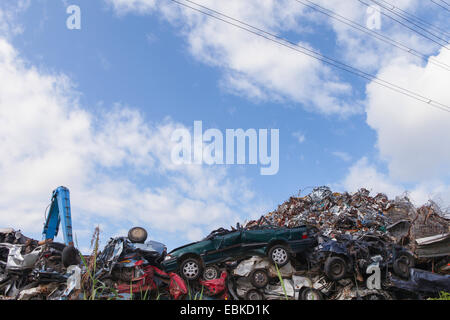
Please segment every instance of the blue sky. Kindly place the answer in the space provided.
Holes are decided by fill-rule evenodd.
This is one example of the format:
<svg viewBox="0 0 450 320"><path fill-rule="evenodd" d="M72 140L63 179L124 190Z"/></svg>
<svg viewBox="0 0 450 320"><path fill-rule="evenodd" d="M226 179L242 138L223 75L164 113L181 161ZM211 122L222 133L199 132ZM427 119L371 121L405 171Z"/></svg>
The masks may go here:
<svg viewBox="0 0 450 320"><path fill-rule="evenodd" d="M39 238L44 209L54 187L65 185L71 189L74 225L80 245L86 251L95 225L101 224L103 241L111 236L121 234L136 224L146 227L153 239L164 242L171 248L206 235L211 228L230 225L266 213L303 188L328 184L337 190L354 191L361 187L395 196L407 190L418 205L430 198L450 201L448 142L442 139L448 131L449 116L426 105L266 41L185 10L168 1L136 0L82 1L3 1L0 5L0 38L3 42L2 61L4 70L13 70L14 77L4 78L0 98L1 121L6 124L0 134L3 142L0 175L4 181L0 198L0 224L22 229L26 234ZM199 2L259 26L347 63L450 105L448 73L319 14L308 11L293 0L278 2L267 0L260 6L254 0L225 2L212 0ZM165 141L175 127L192 128L194 120L202 120L204 129L280 129L280 170L275 176L260 176L258 166L247 165L174 168L170 165ZM447 50L382 17L382 33L450 64ZM438 7L417 1L392 1L449 31L448 16ZM314 1L364 25L367 18L366 8L356 1ZM82 30L66 29L66 7L77 4L82 12ZM11 89L5 84L14 78L21 93L9 101Z"/></svg>

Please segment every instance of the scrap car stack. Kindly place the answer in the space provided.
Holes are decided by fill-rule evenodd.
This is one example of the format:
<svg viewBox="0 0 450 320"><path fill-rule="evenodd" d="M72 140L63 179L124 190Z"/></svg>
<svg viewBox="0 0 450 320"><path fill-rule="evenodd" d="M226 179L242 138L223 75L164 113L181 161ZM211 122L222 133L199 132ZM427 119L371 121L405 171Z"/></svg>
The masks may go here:
<svg viewBox="0 0 450 320"><path fill-rule="evenodd" d="M292 197L277 209L256 220L232 228L215 230L203 240L180 247L168 253L165 244L149 240L145 229L137 227L130 230L127 236L112 238L101 251L98 247L99 229L94 230L92 255L67 256L66 245L51 241L38 241L26 237L19 231L11 229L0 229L0 299L16 299L20 300L39 299L55 300L100 299L197 299L255 300L282 299L295 300L420 299L435 298L450 291L450 228L448 216L432 201L417 209L406 196L389 199L384 193L372 197L367 189L362 189L355 193L334 193L327 187L318 187L306 196Z"/></svg>

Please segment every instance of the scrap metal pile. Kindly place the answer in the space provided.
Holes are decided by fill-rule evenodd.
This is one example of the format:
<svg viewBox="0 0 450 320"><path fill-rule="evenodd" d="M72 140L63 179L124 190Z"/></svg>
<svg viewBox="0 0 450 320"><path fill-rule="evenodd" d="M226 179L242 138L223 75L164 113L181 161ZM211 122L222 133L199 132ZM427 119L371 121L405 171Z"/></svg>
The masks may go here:
<svg viewBox="0 0 450 320"><path fill-rule="evenodd" d="M448 216L432 201L417 209L406 196L390 200L382 193L372 197L367 189L361 189L355 193L334 193L327 187L320 187L303 197L292 197L276 210L265 215L265 219L278 226L291 228L301 225L315 226L319 230L318 245L312 254L307 257L309 270L297 272L297 274L307 275L313 283L312 287L318 289L315 295L333 299L364 298L362 297L390 299L407 297L418 299L437 295L439 291L450 291L450 227ZM376 285L369 279L375 267L381 271L380 283ZM254 225L256 221L247 222L247 227Z"/></svg>
<svg viewBox="0 0 450 320"><path fill-rule="evenodd" d="M85 257L66 245L50 241L37 242L12 229L0 229L0 299L42 299L53 300L76 299L243 299L251 300L272 299L307 300L331 299L336 300L361 299L424 299L437 296L442 292L450 292L450 221L433 201L417 209L406 196L390 200L384 193L372 197L368 190L362 189L355 193L333 193L328 187L320 187L303 197L293 197L273 211L258 219L228 230L222 228L215 230L203 240L177 248L168 253L164 244L147 239L147 232L142 228L132 228L127 236L112 238L101 251L98 247L99 229L95 230L92 243L93 253Z"/></svg>

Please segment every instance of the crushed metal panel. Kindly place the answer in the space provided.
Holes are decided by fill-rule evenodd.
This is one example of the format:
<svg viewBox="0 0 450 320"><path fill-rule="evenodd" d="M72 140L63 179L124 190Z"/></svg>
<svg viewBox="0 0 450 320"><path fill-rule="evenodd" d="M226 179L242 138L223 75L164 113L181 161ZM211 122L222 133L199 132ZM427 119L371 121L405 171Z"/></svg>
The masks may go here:
<svg viewBox="0 0 450 320"><path fill-rule="evenodd" d="M420 245L426 245L431 244L445 240L450 238L450 233L445 233L447 234L441 234L423 238L417 239L416 240L417 244Z"/></svg>
<svg viewBox="0 0 450 320"><path fill-rule="evenodd" d="M292 298L295 296L295 290L293 281L291 280L285 279L287 280L283 280L284 284L284 289L282 285L281 284L281 283L274 285L267 285L265 289L264 290L264 294L267 299L276 299L285 298L285 296ZM287 294L285 294L284 290L285 290Z"/></svg>
<svg viewBox="0 0 450 320"><path fill-rule="evenodd" d="M132 243L130 246L143 251L154 252L159 253L157 254L162 255L166 250L167 252L167 247L163 244L159 242L151 240L148 241L144 243Z"/></svg>
<svg viewBox="0 0 450 320"><path fill-rule="evenodd" d="M404 290L417 293L436 294L442 291L450 292L450 275L441 275L419 269L411 268L409 280L405 280L394 278L391 281L393 287Z"/></svg>
<svg viewBox="0 0 450 320"><path fill-rule="evenodd" d="M58 286L58 284L52 283L48 284L39 286L34 288L23 290L18 294L18 300L29 300L34 297L39 296L45 296L45 297L52 293Z"/></svg>
<svg viewBox="0 0 450 320"><path fill-rule="evenodd" d="M4 244L0 244L1 247L9 249L8 257L6 265L6 270L20 270L31 269L34 265L38 259L41 252L42 252L43 248L42 246L36 248L30 253L22 255L22 250L24 247L24 245L14 245L6 243L2 243Z"/></svg>
<svg viewBox="0 0 450 320"><path fill-rule="evenodd" d="M258 269L264 269L268 271L270 277L279 277L276 269L272 262L266 257L254 256L239 263L237 267L233 271L233 275L243 277L248 277L253 270ZM290 262L285 265L279 269L280 273L283 278L289 278L294 274L295 270Z"/></svg>
<svg viewBox="0 0 450 320"><path fill-rule="evenodd" d="M424 238L416 239L417 246L415 252L416 255L420 258L442 257L445 256L450 255L450 235L449 233L443 234Z"/></svg>
<svg viewBox="0 0 450 320"><path fill-rule="evenodd" d="M398 239L400 239L408 235L411 227L411 221L407 220L400 220L395 223L388 226L386 228L390 235Z"/></svg>
<svg viewBox="0 0 450 320"><path fill-rule="evenodd" d="M68 277L66 285L66 288L63 293L62 296L67 297L74 289L77 290L81 289L81 270L78 266L74 265L72 265L67 268L66 276L67 275Z"/></svg>

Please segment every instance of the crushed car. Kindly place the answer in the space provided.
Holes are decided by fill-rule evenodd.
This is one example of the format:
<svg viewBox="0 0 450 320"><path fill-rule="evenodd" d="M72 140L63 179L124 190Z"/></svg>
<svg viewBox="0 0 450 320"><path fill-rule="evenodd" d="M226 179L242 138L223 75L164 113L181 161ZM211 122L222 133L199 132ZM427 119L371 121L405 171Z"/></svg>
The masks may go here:
<svg viewBox="0 0 450 320"><path fill-rule="evenodd" d="M273 226L263 216L257 224L247 228L239 227L228 230L221 228L214 231L201 241L192 243L175 249L168 253L165 259L162 263L164 269L170 271L179 271L182 276L188 280L195 280L203 275L207 279L211 279L218 275L219 265L228 260L235 260L244 257L249 257L255 255L262 256L266 256L280 267L285 265L295 256L315 247L316 241L314 234L315 229L312 229L306 226L299 226L295 228L288 228Z"/></svg>

